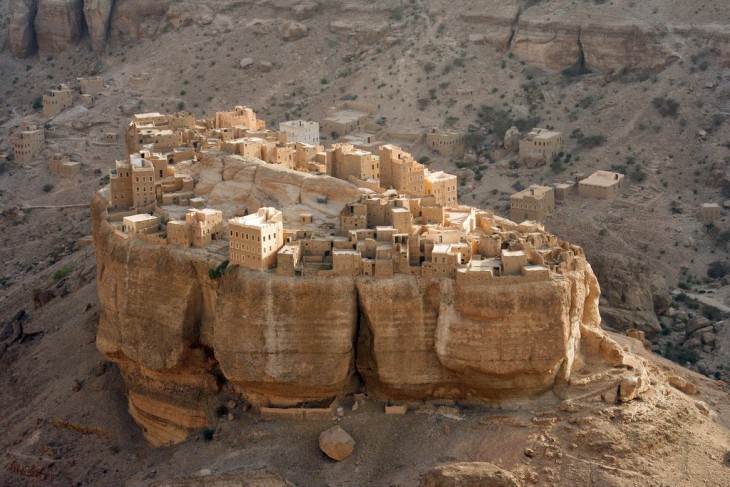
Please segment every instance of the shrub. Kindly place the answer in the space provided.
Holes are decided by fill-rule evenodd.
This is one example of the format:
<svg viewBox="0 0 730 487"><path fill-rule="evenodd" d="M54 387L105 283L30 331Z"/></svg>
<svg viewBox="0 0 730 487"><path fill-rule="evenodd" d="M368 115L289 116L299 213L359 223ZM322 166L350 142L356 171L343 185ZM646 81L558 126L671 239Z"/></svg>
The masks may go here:
<svg viewBox="0 0 730 487"><path fill-rule="evenodd" d="M224 260L223 262L214 268L209 270L209 276L211 280L221 278L224 273L226 269L229 264L229 260Z"/></svg>
<svg viewBox="0 0 730 487"><path fill-rule="evenodd" d="M205 427L201 432L201 436L204 441L208 442L212 440L213 439L214 431L213 429Z"/></svg>
<svg viewBox="0 0 730 487"><path fill-rule="evenodd" d="M72 272L73 268L72 266L65 266L53 272L52 278L54 282L57 282L69 275Z"/></svg>
<svg viewBox="0 0 730 487"><path fill-rule="evenodd" d="M49 183L48 183L43 186L43 191L47 193L53 190L54 186L53 184Z"/></svg>
<svg viewBox="0 0 730 487"><path fill-rule="evenodd" d="M427 156L423 156L418 159L418 162L422 164L426 164L430 162L430 158Z"/></svg>
<svg viewBox="0 0 730 487"><path fill-rule="evenodd" d="M637 166L634 170L629 173L629 175L632 181L638 182L642 182L646 179L646 175L641 168Z"/></svg>
<svg viewBox="0 0 730 487"><path fill-rule="evenodd" d="M585 136L577 140L577 144L582 148L586 149L590 149L598 147L605 143L607 139L604 135L591 135L589 136Z"/></svg>
<svg viewBox="0 0 730 487"><path fill-rule="evenodd" d="M42 103L42 97L37 97L39 98L34 99L32 103L32 109L34 110L38 110L42 109L43 104Z"/></svg>
<svg viewBox="0 0 730 487"><path fill-rule="evenodd" d="M674 118L678 115L678 111L680 106L679 102L671 98L663 97L656 97L652 100L652 104L663 117L669 116Z"/></svg>
<svg viewBox="0 0 730 487"><path fill-rule="evenodd" d="M707 272L708 277L713 279L720 278L724 277L730 273L730 262L726 261L718 261L713 262L709 264Z"/></svg>

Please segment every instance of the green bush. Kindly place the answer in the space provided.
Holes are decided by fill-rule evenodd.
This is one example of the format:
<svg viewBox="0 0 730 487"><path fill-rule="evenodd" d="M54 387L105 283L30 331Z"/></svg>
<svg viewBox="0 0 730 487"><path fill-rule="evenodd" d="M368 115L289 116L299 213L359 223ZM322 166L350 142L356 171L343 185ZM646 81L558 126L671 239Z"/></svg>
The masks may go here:
<svg viewBox="0 0 730 487"><path fill-rule="evenodd" d="M43 186L43 191L47 193L53 190L54 186L53 184L48 183Z"/></svg>
<svg viewBox="0 0 730 487"><path fill-rule="evenodd" d="M72 266L65 266L53 272L52 278L54 282L57 282L66 277L72 272L73 268Z"/></svg>
<svg viewBox="0 0 730 487"><path fill-rule="evenodd" d="M663 97L656 97L652 100L652 104L663 117L671 117L675 118L677 117L680 105L679 102L671 98Z"/></svg>
<svg viewBox="0 0 730 487"><path fill-rule="evenodd" d="M42 97L37 97L39 98L34 99L32 103L32 109L34 110L38 110L42 109L43 106L42 101Z"/></svg>
<svg viewBox="0 0 730 487"><path fill-rule="evenodd" d="M212 280L220 278L224 273L226 269L229 264L229 260L224 260L221 264L209 270L209 278Z"/></svg>
<svg viewBox="0 0 730 487"><path fill-rule="evenodd" d="M204 441L208 442L212 440L214 435L214 430L206 427L201 432L201 436Z"/></svg>
<svg viewBox="0 0 730 487"><path fill-rule="evenodd" d="M591 135L589 136L585 136L577 140L577 144L582 148L586 149L590 149L598 147L605 143L607 139L604 135Z"/></svg>
<svg viewBox="0 0 730 487"><path fill-rule="evenodd" d="M718 261L713 262L709 264L707 272L708 277L713 279L725 277L730 271L730 262L726 261Z"/></svg>

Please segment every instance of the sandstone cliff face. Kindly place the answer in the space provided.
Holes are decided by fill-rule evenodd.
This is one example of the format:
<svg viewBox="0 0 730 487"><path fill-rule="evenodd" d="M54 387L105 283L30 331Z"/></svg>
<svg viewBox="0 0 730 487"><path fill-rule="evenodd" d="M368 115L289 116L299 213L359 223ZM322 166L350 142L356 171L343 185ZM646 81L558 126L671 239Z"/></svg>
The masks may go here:
<svg viewBox="0 0 730 487"><path fill-rule="evenodd" d="M37 50L37 45L34 24L35 18L37 11L37 0L10 0L9 7L9 17L8 34L13 54L18 58L25 58L33 54Z"/></svg>
<svg viewBox="0 0 730 487"><path fill-rule="evenodd" d="M128 388L129 410L154 445L180 441L191 431L209 424L207 401L225 383L254 405L292 406L309 402L327 402L354 389L359 374L371 395L387 399L447 398L494 402L538 396L570 381L576 363L585 363L585 352L609 366L622 366L624 353L599 329L597 280L577 247L574 258L561 264L561 272L541 281L510 276L482 282L397 275L391 279L290 277L232 267L219 279L211 280L207 272L225 258L225 254L116 238L107 220L106 202L97 195L91 205L101 308L97 347L119 367ZM211 162L198 174L213 194L228 181L246 180L247 190L235 194L247 201L258 191L257 199L272 198L287 211L322 206L315 198L328 184L313 186L311 199L303 196L310 180L335 181L283 170L237 157L216 165ZM348 195L336 182L329 194L337 199ZM324 219L329 209L319 209ZM591 338L585 346L582 337Z"/></svg>
<svg viewBox="0 0 730 487"><path fill-rule="evenodd" d="M35 20L35 28L39 51L43 53L55 53L62 52L74 46L86 33L86 25L83 13L83 0L38 0L38 10Z"/></svg>
<svg viewBox="0 0 730 487"><path fill-rule="evenodd" d="M141 0L115 0L111 21L109 37L111 42L122 42L128 39L151 38L157 33L161 20L167 11L170 4L170 0L157 0L153 1Z"/></svg>
<svg viewBox="0 0 730 487"><path fill-rule="evenodd" d="M593 260L593 265L602 284L603 294L601 301L601 313L606 324L610 327L621 331L633 328L637 328L643 331L650 337L662 331L657 318L657 313L662 313L667 310L671 300L667 284L661 276L652 273L645 263L619 255L611 254L597 255Z"/></svg>
<svg viewBox="0 0 730 487"><path fill-rule="evenodd" d="M111 16L114 0L84 0L84 14L92 49L96 52L100 52L104 50L107 42Z"/></svg>

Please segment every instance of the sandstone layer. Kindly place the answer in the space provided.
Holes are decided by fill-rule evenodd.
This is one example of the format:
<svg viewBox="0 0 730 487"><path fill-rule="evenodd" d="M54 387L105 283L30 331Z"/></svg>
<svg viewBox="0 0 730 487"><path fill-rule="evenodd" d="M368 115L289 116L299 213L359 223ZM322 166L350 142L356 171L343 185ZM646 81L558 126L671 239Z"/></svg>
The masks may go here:
<svg viewBox="0 0 730 487"><path fill-rule="evenodd" d="M104 50L107 42L112 10L115 0L84 0L84 14L92 49L96 52L100 52Z"/></svg>
<svg viewBox="0 0 730 487"><path fill-rule="evenodd" d="M359 377L371 396L387 399L423 399L444 398L489 403L540 397L558 387L562 397L574 374L575 364L598 363L606 367L624 367L627 363L622 351L599 329L598 283L580 248L564 243L556 251L567 256L549 279L534 281L515 276L484 281L399 275L384 280L367 277L289 277L230 266L221 278L211 280L208 271L227 258L226 249L187 249L139 239L126 240L116 237L107 219L106 200L97 195L91 204L101 310L96 346L119 367L129 390L129 410L154 445L183 440L188 432L208 425L206 401L225 384L253 405L286 407L314 403L325 404L356 389ZM281 208L289 220L305 208L323 222L336 221L337 210L359 191L355 186L332 178L299 173L237 156L220 156L204 161L194 176L200 181L195 191L205 192L222 207L245 204L251 211L266 203ZM637 381L623 384L623 399L635 398L647 384ZM328 203L317 203L317 195L328 195Z"/></svg>
<svg viewBox="0 0 730 487"><path fill-rule="evenodd" d="M86 33L86 25L84 17L83 0L39 0L37 14L35 20L35 28L39 51L43 53L57 53L65 51L74 46Z"/></svg>
<svg viewBox="0 0 730 487"><path fill-rule="evenodd" d="M35 52L37 47L34 23L37 10L37 2L34 0L10 0L9 7L9 12L8 35L13 54L18 58L25 58L31 55Z"/></svg>

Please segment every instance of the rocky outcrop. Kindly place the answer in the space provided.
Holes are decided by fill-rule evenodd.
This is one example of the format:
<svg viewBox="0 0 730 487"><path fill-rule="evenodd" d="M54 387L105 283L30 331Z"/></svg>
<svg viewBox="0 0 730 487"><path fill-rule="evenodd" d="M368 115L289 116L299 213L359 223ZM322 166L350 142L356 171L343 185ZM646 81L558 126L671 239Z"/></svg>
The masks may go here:
<svg viewBox="0 0 730 487"><path fill-rule="evenodd" d="M205 402L224 384L254 405L287 407L309 403L326 403L355 389L358 375L371 396L386 399L444 398L494 403L540 396L558 386L567 387L576 365L591 362L611 367L625 367L624 352L600 330L597 281L580 248L562 242L555 250L560 257L559 270L540 280L506 276L485 281L476 276L445 279L398 275L384 280L367 277L289 277L230 266L221 278L210 278L208 271L225 259L225 254L116 237L107 219L106 201L98 195L91 204L101 310L96 346L118 365L129 390L129 410L154 445L182 440L189 431L202 428L212 420ZM229 212L244 205L252 211L265 204L281 208L287 221L305 210L322 223L335 222L344 203L353 200L358 190L352 185L333 178L302 173L238 156L220 156L207 159L191 171L199 182L195 191L207 192L210 201ZM632 378L618 389L624 400L639 394L646 384ZM328 203L317 201L324 194Z"/></svg>
<svg viewBox="0 0 730 487"><path fill-rule="evenodd" d="M10 0L9 5L9 13L8 36L13 54L18 58L25 58L35 53L37 46L34 23L37 11L37 0Z"/></svg>
<svg viewBox="0 0 730 487"><path fill-rule="evenodd" d="M513 474L490 463L484 462L464 462L445 465L434 468L422 476L419 487L518 487L521 485Z"/></svg>
<svg viewBox="0 0 730 487"><path fill-rule="evenodd" d="M149 38L153 38L159 30L161 21L164 17L170 4L170 0L157 0L153 1L141 0L115 0L110 26L109 38L111 43L119 43L129 40Z"/></svg>
<svg viewBox="0 0 730 487"><path fill-rule="evenodd" d="M595 256L592 260L592 264L601 285L602 292L601 305L601 314L607 326L614 329L623 331L633 328L641 329L650 338L662 331L655 312L660 311L671 301L666 283L661 276L655 275L647 265L639 261L617 254L603 254Z"/></svg>
<svg viewBox="0 0 730 487"><path fill-rule="evenodd" d="M308 29L306 25L300 22L287 20L284 20L279 22L277 29L281 39L287 41L294 41L302 38L306 36L308 32Z"/></svg>
<svg viewBox="0 0 730 487"><path fill-rule="evenodd" d="M38 0L38 10L35 20L35 30L40 53L57 53L62 52L74 46L86 33L86 23L84 17L84 0Z"/></svg>
<svg viewBox="0 0 730 487"><path fill-rule="evenodd" d="M102 52L106 46L109 30L112 8L115 0L84 0L84 15L92 48L96 52Z"/></svg>

